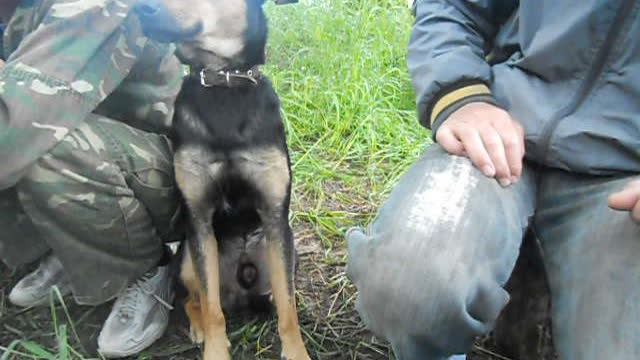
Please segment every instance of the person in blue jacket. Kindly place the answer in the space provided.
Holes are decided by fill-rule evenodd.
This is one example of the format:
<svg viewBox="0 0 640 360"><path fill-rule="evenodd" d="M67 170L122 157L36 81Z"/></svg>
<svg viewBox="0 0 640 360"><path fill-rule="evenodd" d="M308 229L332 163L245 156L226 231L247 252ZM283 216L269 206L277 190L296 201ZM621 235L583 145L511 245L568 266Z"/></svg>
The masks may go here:
<svg viewBox="0 0 640 360"><path fill-rule="evenodd" d="M348 232L349 257L348 273L360 292L356 305L365 323L375 332L390 341L399 360L428 360L456 358L469 350L474 338L491 330L496 318L510 297L503 287L515 265L524 232L532 227L541 245L552 296L553 337L561 360L639 359L640 347L640 184L637 180L640 169L640 0L521 0L417 0L412 4L415 20L409 46L408 64L417 98L419 122L431 129L435 142L404 175L369 227Z"/></svg>

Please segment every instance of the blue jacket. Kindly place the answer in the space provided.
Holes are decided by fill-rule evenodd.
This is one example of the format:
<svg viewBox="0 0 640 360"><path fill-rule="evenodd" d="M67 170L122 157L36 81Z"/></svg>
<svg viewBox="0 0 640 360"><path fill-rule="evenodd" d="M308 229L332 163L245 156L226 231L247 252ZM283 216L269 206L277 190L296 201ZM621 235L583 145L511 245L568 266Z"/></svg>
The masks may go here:
<svg viewBox="0 0 640 360"><path fill-rule="evenodd" d="M439 0L415 0L413 7L415 22L409 45L408 64L417 96L418 112L421 123L435 131L446 117L461 106L472 101L484 101L494 103L504 108L525 127L527 159L549 166L582 173L601 174L638 173L640 169L640 0Z"/></svg>

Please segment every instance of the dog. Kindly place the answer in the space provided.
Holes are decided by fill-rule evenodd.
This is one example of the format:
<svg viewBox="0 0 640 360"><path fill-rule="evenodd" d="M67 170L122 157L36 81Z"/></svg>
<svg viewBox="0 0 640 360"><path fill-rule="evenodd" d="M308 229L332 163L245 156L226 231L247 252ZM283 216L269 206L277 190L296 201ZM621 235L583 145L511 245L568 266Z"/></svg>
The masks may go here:
<svg viewBox="0 0 640 360"><path fill-rule="evenodd" d="M268 78L260 72L259 66L265 62L265 49L267 34L267 22L262 7L265 0L141 0L136 9L146 35L157 40L175 43L177 56L193 70L185 79L176 103L173 124L173 136L176 146L174 157L175 177L185 202L190 225L190 230L183 256L180 277L188 292L185 310L190 320L192 340L204 343L204 360L230 360L224 317L221 306L219 241L213 225L219 217L242 217L254 213L266 242L266 259L273 301L277 312L279 334L282 344L282 360L310 360L300 332L294 294L295 251L292 232L288 222L291 187L291 168L278 97ZM237 278L251 278L261 272L248 267Z"/></svg>
<svg viewBox="0 0 640 360"><path fill-rule="evenodd" d="M258 213L253 209L236 209L232 212L219 212L214 218L212 224L219 248L219 267L221 307L225 313L233 313L264 314L272 312L271 291L267 261L267 247ZM176 263L182 259L185 254L181 253L176 256ZM177 271L180 266L174 266ZM180 251L185 251L183 246ZM174 276L179 274L174 272Z"/></svg>

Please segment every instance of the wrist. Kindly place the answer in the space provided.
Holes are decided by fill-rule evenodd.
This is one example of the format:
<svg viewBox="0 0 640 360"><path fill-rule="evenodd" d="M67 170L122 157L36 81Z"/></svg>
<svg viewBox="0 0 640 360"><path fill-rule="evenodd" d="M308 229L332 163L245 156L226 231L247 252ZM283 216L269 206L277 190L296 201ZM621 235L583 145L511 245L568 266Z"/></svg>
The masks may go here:
<svg viewBox="0 0 640 360"><path fill-rule="evenodd" d="M430 122L433 138L435 139L436 132L443 122L453 113L464 106L471 103L478 102L488 103L499 107L497 102L491 93L490 89L484 83L474 83L457 87L446 92L435 101L432 106L428 117Z"/></svg>

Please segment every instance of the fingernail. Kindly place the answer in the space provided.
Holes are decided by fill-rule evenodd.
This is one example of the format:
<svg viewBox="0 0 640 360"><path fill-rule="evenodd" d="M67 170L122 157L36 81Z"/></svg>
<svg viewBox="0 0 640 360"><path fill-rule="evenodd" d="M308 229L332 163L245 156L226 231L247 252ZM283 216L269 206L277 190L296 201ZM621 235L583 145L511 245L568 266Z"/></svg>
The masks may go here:
<svg viewBox="0 0 640 360"><path fill-rule="evenodd" d="M514 184L518 182L519 181L519 177L515 176L512 176L511 179L511 183Z"/></svg>
<svg viewBox="0 0 640 360"><path fill-rule="evenodd" d="M498 180L501 186L506 187L510 185L511 185L511 181L507 178L502 178Z"/></svg>
<svg viewBox="0 0 640 360"><path fill-rule="evenodd" d="M485 176L492 177L495 175L495 172L492 166L490 165L485 165L482 169L482 171Z"/></svg>

